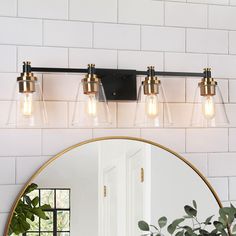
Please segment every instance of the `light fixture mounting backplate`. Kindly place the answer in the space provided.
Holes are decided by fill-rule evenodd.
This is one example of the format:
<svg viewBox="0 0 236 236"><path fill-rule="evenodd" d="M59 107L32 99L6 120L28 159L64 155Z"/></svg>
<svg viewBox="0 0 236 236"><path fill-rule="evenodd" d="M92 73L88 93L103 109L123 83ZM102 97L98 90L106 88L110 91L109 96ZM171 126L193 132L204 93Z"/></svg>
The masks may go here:
<svg viewBox="0 0 236 236"><path fill-rule="evenodd" d="M134 70L126 70L106 69L96 69L96 73L101 79L104 89L106 97L107 100L114 101L118 100L122 101L126 100L130 101L131 100L137 100L137 90L136 75L136 71Z"/></svg>

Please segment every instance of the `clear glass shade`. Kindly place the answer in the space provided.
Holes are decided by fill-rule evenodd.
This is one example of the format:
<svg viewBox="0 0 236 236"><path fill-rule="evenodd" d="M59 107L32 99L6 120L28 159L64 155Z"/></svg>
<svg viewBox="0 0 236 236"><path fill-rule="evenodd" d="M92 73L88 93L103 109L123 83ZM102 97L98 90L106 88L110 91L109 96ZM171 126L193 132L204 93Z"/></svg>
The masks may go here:
<svg viewBox="0 0 236 236"><path fill-rule="evenodd" d="M85 94L83 88L84 82L82 81L79 85L76 97L76 101L74 105L72 121L72 126L79 127L106 127L111 125L111 119L109 110L106 98L103 87L101 82L99 82L98 86L98 90L97 92ZM91 86L91 81L90 84Z"/></svg>
<svg viewBox="0 0 236 236"><path fill-rule="evenodd" d="M166 98L164 90L161 84L159 84L159 93L157 94L144 95L144 85L142 84L139 89L138 94L138 100L137 100L135 116L134 125L140 127L162 127L166 125L167 126L172 124L170 111L167 101L166 103Z"/></svg>
<svg viewBox="0 0 236 236"><path fill-rule="evenodd" d="M47 116L46 106L44 100L41 87L39 82L35 81L35 92L31 93L19 93L19 84L17 81L14 90L13 98L12 98L9 112L7 122L7 126L14 127L31 128L40 128L47 124L48 121Z"/></svg>
<svg viewBox="0 0 236 236"><path fill-rule="evenodd" d="M215 127L226 126L230 123L229 122L226 112L225 106L224 104L222 95L219 87L216 84L216 92L214 96L201 96L200 93L200 86L198 86L195 92L194 103L192 112L191 125L191 126L200 127Z"/></svg>

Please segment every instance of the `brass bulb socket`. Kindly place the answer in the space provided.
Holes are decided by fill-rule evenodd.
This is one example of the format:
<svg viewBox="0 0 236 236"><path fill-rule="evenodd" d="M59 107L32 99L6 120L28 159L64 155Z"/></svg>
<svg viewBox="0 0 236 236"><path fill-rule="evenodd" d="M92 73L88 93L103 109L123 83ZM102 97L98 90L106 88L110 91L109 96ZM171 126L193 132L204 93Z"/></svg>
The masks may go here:
<svg viewBox="0 0 236 236"><path fill-rule="evenodd" d="M198 84L200 88L200 95L203 96L214 96L216 93L216 88L217 82L212 78L203 78L199 84Z"/></svg>
<svg viewBox="0 0 236 236"><path fill-rule="evenodd" d="M31 93L35 92L35 82L37 81L37 77L35 77L33 73L29 72L24 72L20 74L22 75L21 76L17 78L17 79L19 86L19 92L22 93Z"/></svg>
<svg viewBox="0 0 236 236"><path fill-rule="evenodd" d="M160 81L157 77L149 76L145 78L145 81L143 81L144 94L147 95L155 94L159 94L159 86L161 82Z"/></svg>
<svg viewBox="0 0 236 236"><path fill-rule="evenodd" d="M96 74L87 74L85 78L83 80L83 90L84 94L94 94L98 92L99 90L100 79L98 78Z"/></svg>

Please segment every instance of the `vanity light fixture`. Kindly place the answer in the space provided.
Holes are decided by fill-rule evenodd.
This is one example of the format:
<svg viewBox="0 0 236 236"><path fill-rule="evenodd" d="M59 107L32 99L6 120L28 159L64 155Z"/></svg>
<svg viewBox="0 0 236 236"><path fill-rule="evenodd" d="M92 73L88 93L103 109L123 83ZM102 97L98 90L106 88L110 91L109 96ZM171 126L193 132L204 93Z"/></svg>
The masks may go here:
<svg viewBox="0 0 236 236"><path fill-rule="evenodd" d="M168 126L172 124L170 111L162 84L158 76L181 77L201 77L203 78L198 85L195 96L191 122L192 126L217 126L226 125L229 123L221 93L216 81L211 76L211 70L207 67L203 73L185 72L155 71L154 66L149 66L147 71L128 70L118 69L105 69L99 68L95 69L95 65L89 64L87 69L75 68L59 68L31 67L30 62L24 62L22 75L17 78L18 88L18 97L13 99L8 120L8 124L13 124L14 118L16 109L17 113L17 127L43 127L47 120L47 114L42 92L37 79L32 72L49 73L73 73L86 74L79 84L75 101L72 106L72 126L79 127L109 127L111 123L111 119L107 101L137 101L134 123L135 126L148 127ZM146 76L139 89L137 94L137 76ZM17 105L15 110L15 103Z"/></svg>
<svg viewBox="0 0 236 236"><path fill-rule="evenodd" d="M134 122L135 126L150 127L159 127L163 122L163 109L166 113L166 122L171 123L171 118L169 109L168 104L166 101L165 93L160 80L156 75L154 66L149 66L147 72L147 76L140 86L138 93L138 97L136 107L135 120Z"/></svg>
<svg viewBox="0 0 236 236"><path fill-rule="evenodd" d="M204 68L204 76L199 83L195 93L193 110L192 113L191 125L194 126L214 127L217 126L227 126L229 123L222 95L219 87L217 82L211 75L211 68Z"/></svg>
<svg viewBox="0 0 236 236"><path fill-rule="evenodd" d="M16 83L14 94L11 102L10 109L7 122L7 125L11 127L40 127L44 126L47 122L47 113L45 103L44 101L41 87L37 77L33 74L31 70L31 66L30 62L23 62L23 71L17 79L17 85Z"/></svg>
<svg viewBox="0 0 236 236"><path fill-rule="evenodd" d="M88 72L85 77L80 83L77 91L76 100L74 107L73 115L72 120L72 126L81 127L90 127L109 126L111 123L110 113L107 102L103 86L100 78L96 75L95 68L95 64L88 64Z"/></svg>

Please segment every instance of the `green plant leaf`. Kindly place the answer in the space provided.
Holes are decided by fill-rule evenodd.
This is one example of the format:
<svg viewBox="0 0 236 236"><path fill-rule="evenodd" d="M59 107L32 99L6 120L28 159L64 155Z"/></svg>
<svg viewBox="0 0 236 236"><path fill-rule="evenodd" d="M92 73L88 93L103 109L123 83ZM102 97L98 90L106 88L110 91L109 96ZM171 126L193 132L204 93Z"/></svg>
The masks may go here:
<svg viewBox="0 0 236 236"><path fill-rule="evenodd" d="M186 205L185 207L184 205L184 209L186 213L186 214L192 217L196 217L197 215L197 210L190 206Z"/></svg>
<svg viewBox="0 0 236 236"><path fill-rule="evenodd" d="M193 205L196 210L197 208L197 204L195 200L193 200Z"/></svg>
<svg viewBox="0 0 236 236"><path fill-rule="evenodd" d="M167 230L171 235L175 232L176 228L177 227L172 224L170 224L167 228Z"/></svg>
<svg viewBox="0 0 236 236"><path fill-rule="evenodd" d="M210 234L209 232L203 229L200 229L199 231L200 235L206 236Z"/></svg>
<svg viewBox="0 0 236 236"><path fill-rule="evenodd" d="M37 189L38 187L38 185L34 183L31 183L26 189L23 195L25 195Z"/></svg>
<svg viewBox="0 0 236 236"><path fill-rule="evenodd" d="M176 227L185 220L184 218L180 218L175 220L172 222L172 224L175 228Z"/></svg>
<svg viewBox="0 0 236 236"><path fill-rule="evenodd" d="M218 221L214 221L213 223L216 229L221 232L221 231L225 229L225 227L222 223Z"/></svg>
<svg viewBox="0 0 236 236"><path fill-rule="evenodd" d="M150 227L149 227L148 223L147 223L144 221L139 221L138 224L139 229L143 231L150 231Z"/></svg>
<svg viewBox="0 0 236 236"><path fill-rule="evenodd" d="M183 226L182 228L188 231L192 230L193 229L189 226Z"/></svg>
<svg viewBox="0 0 236 236"><path fill-rule="evenodd" d="M174 235L177 236L184 236L184 230L178 232Z"/></svg>
<svg viewBox="0 0 236 236"><path fill-rule="evenodd" d="M184 235L187 236L198 236L198 235L191 231L186 231Z"/></svg>
<svg viewBox="0 0 236 236"><path fill-rule="evenodd" d="M209 217L205 220L204 224L206 225L210 225L211 223L211 221L214 216L215 215L213 215Z"/></svg>
<svg viewBox="0 0 236 236"><path fill-rule="evenodd" d="M37 195L32 201L32 204L35 208L39 203L39 197Z"/></svg>
<svg viewBox="0 0 236 236"><path fill-rule="evenodd" d="M31 211L40 218L45 220L49 219L48 218L45 213L41 208L36 208Z"/></svg>
<svg viewBox="0 0 236 236"><path fill-rule="evenodd" d="M167 218L164 216L160 218L159 217L158 224L160 228L162 228L166 226L167 222Z"/></svg>

